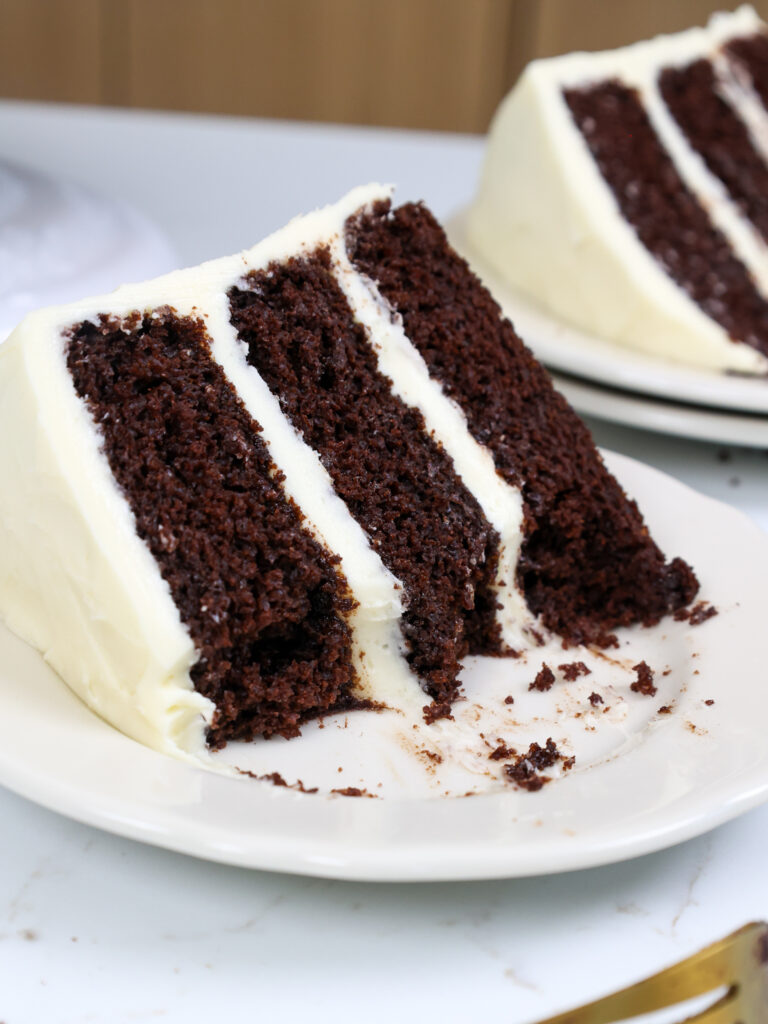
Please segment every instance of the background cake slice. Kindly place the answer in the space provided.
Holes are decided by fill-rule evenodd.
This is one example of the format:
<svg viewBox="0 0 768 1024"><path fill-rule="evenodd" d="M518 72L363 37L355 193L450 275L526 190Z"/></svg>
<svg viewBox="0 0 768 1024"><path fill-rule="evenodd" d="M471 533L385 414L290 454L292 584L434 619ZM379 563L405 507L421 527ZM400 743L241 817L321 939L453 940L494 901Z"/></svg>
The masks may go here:
<svg viewBox="0 0 768 1024"><path fill-rule="evenodd" d="M568 642L608 642L611 629L636 622L650 624L695 596L696 577L680 559L667 564L633 504L606 470L588 434L422 205L390 210L390 189L367 185L332 206L297 220L249 251L94 299L32 314L0 349L0 428L16 441L0 453L5 484L0 496L0 613L98 713L130 735L167 752L199 754L234 738L296 734L307 717L371 703L432 721L448 714L460 690L461 659L469 653L503 655L540 642L541 630L553 629Z"/></svg>
<svg viewBox="0 0 768 1024"><path fill-rule="evenodd" d="M531 63L498 111L491 128L483 174L466 226L471 247L507 280L561 318L595 335L662 357L721 370L768 374L768 79L768 34L752 8L743 7L733 14L714 15L707 29L695 29L606 53L569 55Z"/></svg>

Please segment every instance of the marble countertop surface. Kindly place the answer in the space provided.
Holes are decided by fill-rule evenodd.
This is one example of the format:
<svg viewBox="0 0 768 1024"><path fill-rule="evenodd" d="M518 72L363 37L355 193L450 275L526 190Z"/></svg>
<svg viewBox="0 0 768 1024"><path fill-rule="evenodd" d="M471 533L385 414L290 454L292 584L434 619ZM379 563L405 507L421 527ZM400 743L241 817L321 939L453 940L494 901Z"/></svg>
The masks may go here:
<svg viewBox="0 0 768 1024"><path fill-rule="evenodd" d="M236 1024L266 1016L283 1021L454 1022L489 1018L520 1024L603 994L674 961L753 918L768 918L768 873L765 869L768 806L676 848L618 865L546 878L471 883L386 885L335 882L228 868L116 838L60 817L0 788L0 1024L115 1024L155 1020L196 1024L217 1017ZM400 199L424 198L439 216L448 216L469 201L481 160L482 140L472 137L0 102L0 145L5 158L65 176L136 204L166 232L184 265L244 248L299 212L335 199L355 184L371 180L396 182ZM768 531L768 455L764 452L675 439L592 420L598 443L647 462L713 497L738 506Z"/></svg>

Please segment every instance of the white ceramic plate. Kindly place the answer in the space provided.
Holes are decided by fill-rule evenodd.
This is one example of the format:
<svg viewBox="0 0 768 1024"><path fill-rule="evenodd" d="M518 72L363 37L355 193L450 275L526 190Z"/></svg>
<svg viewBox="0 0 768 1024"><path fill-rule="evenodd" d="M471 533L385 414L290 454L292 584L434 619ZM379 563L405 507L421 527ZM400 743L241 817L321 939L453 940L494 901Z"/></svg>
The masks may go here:
<svg viewBox="0 0 768 1024"><path fill-rule="evenodd" d="M172 270L177 263L170 246L160 231L141 214L125 203L115 201L76 184L2 161L0 165L0 342L4 339L26 314L42 306L55 305L110 291L126 281L144 280Z"/></svg>
<svg viewBox="0 0 768 1024"><path fill-rule="evenodd" d="M768 449L768 418L669 402L610 388L588 381L553 373L552 378L557 389L563 393L573 407L581 414L656 432L706 441Z"/></svg>
<svg viewBox="0 0 768 1024"><path fill-rule="evenodd" d="M688 558L700 576L703 598L716 604L720 614L699 626L669 620L651 630L633 629L620 633L620 648L605 655L553 646L539 649L526 660L478 659L466 674L467 701L457 706L457 722L435 735L423 730L409 745L410 726L392 715L361 712L306 727L302 739L232 746L229 760L259 772L280 771L286 779L319 787L319 793L306 794L247 777L218 775L155 753L120 735L88 711L30 648L7 632L0 632L0 783L50 808L118 834L209 859L258 868L351 879L400 880L492 878L550 873L615 861L656 850L701 833L768 798L768 748L764 739L768 708L765 625L768 537L745 517L632 460L610 454L609 465L643 507L652 530L666 551ZM520 791L502 779L503 764L487 757L499 737L523 750L531 738L544 742L549 735L577 761L574 768L535 793ZM551 665L583 659L594 673L571 684L559 680L547 694L527 691L543 659ZM655 670L659 693L649 698L630 691L631 666L642 658ZM368 788L378 799L352 798L327 791L356 785ZM423 752L440 748L448 757L440 764ZM597 691L605 702L594 709L587 697ZM472 798L444 796L445 792L481 792ZM657 714L661 705L672 705L672 714ZM485 723L487 744L477 733Z"/></svg>
<svg viewBox="0 0 768 1024"><path fill-rule="evenodd" d="M446 229L453 245L469 260L473 268L493 294L518 332L540 360L552 369L632 392L660 396L679 403L689 403L736 411L768 414L768 379L725 374L666 361L646 355L587 334L555 318L505 282L469 244L465 230L466 214L463 210L446 223Z"/></svg>

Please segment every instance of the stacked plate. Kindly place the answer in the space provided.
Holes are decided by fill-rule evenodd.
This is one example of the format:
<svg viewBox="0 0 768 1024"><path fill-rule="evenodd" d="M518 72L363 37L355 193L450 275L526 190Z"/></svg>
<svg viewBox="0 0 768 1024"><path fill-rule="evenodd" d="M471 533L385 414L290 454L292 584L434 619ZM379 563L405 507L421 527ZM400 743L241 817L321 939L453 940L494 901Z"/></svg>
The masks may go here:
<svg viewBox="0 0 768 1024"><path fill-rule="evenodd" d="M536 356L551 370L556 385L577 411L585 415L658 432L722 443L768 448L768 379L731 375L659 360L586 334L552 317L503 281L467 246L463 215L456 216L447 227L453 244L464 253Z"/></svg>

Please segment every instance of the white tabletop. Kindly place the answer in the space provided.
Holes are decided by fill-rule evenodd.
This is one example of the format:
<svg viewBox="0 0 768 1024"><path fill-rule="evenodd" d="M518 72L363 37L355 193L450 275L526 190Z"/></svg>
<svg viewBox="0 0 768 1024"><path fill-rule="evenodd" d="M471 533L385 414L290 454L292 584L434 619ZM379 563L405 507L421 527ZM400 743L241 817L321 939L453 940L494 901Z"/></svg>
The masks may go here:
<svg viewBox="0 0 768 1024"><path fill-rule="evenodd" d="M768 918L768 873L765 869L768 807L676 848L627 863L550 878L474 883L403 885L350 884L252 872L210 864L124 840L78 825L0 789L0 1024L161 1021L195 1024L218 1017L234 1023L262 1017L320 1022L462 1022L493 1018L518 1024L597 996L662 967L753 918ZM184 265L246 247L297 213L340 197L349 187L370 180L395 181L400 199L424 198L439 216L447 216L469 200L479 167L483 142L470 137L0 103L0 145L4 156L73 179L134 203L167 232ZM597 442L656 466L703 492L741 508L768 531L768 454L682 440L592 421Z"/></svg>

